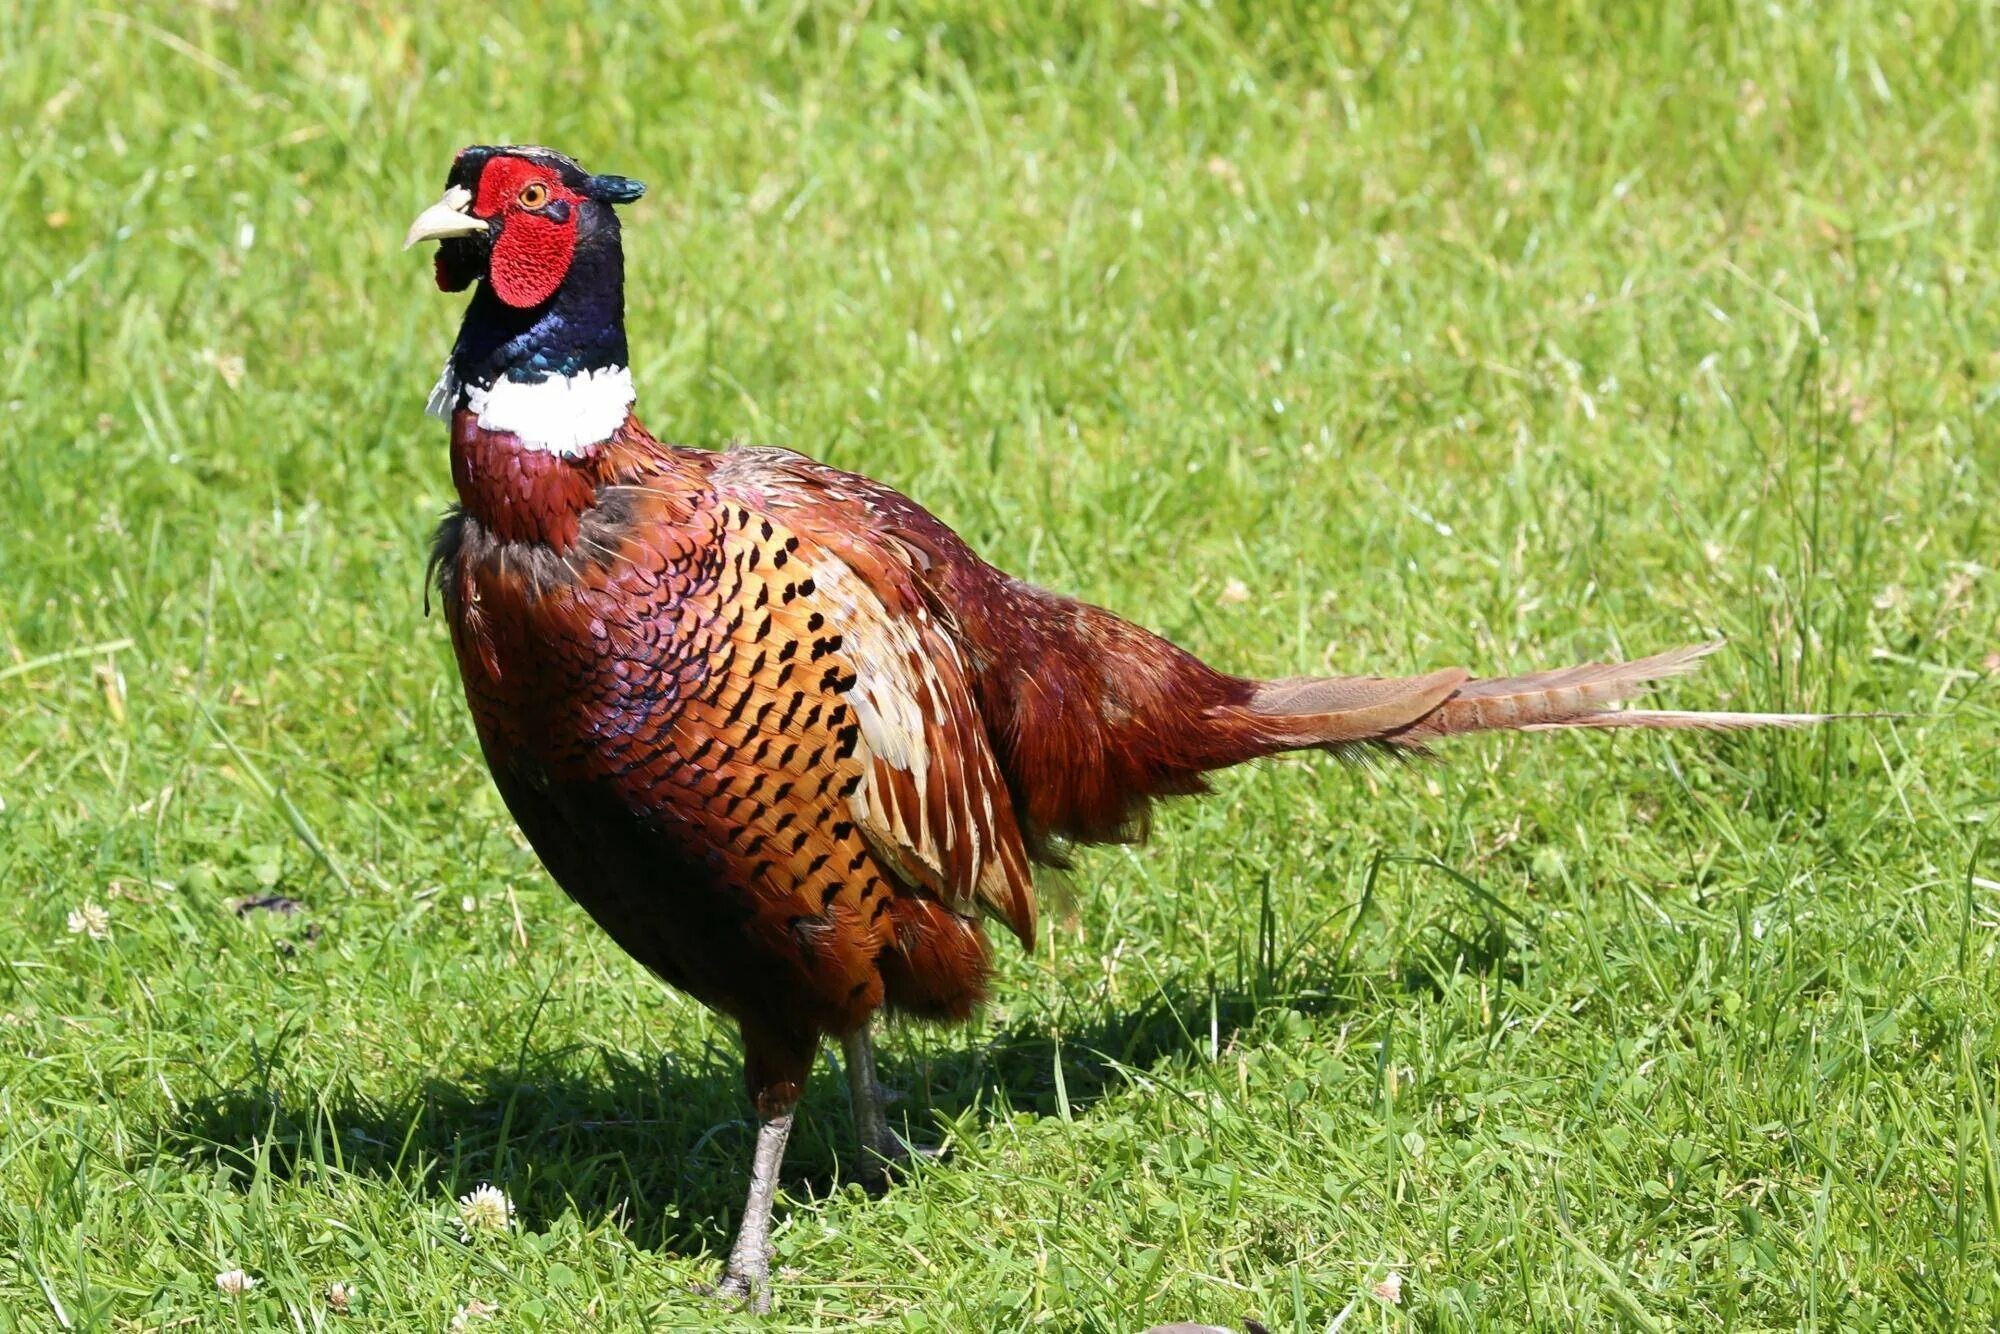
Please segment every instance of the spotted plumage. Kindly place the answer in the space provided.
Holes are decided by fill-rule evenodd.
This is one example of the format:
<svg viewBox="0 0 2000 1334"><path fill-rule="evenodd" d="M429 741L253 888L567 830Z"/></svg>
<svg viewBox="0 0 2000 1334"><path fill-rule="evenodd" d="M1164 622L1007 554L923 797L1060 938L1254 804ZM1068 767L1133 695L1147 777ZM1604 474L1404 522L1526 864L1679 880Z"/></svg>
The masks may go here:
<svg viewBox="0 0 2000 1334"><path fill-rule="evenodd" d="M639 197L636 182L591 174L549 150L473 148L455 161L443 200L418 218L410 239L437 239L440 286L478 286L431 406L450 421L451 468L460 503L439 531L433 561L465 691L486 760L509 809L555 879L638 961L740 1024L748 1088L762 1121L751 1188L726 1282L760 1301L772 1187L796 1101L822 1038L843 1041L859 1121L872 1150L899 1151L882 1118L866 1030L877 1011L962 1020L986 994L991 921L1031 946L1037 928L1031 861L1057 861L1065 844L1139 838L1151 800L1202 791L1206 772L1284 750L1412 749L1466 731L1620 726L1729 727L1808 721L1800 716L1619 711L1620 701L1691 666L1711 646L1506 680L1478 681L1455 667L1412 678L1249 679L1225 674L1111 613L1020 583L981 561L944 524L892 489L779 449L704 451L662 445L631 415L617 205Z"/></svg>
<svg viewBox="0 0 2000 1334"><path fill-rule="evenodd" d="M758 450L730 456L664 449L633 424L583 461L555 461L567 478L598 477L580 513L562 510L575 485L538 485L541 522L521 527L511 507L485 521L468 506L448 520L439 542L443 598L481 743L511 810L564 885L628 949L668 980L743 1022L767 1079L752 1090L767 1108L793 1099L818 1039L856 1031L882 1005L925 1017L964 1017L983 995L989 955L977 921L991 916L1031 943L1035 913L1026 849L976 705L962 648L935 618L906 570L883 564L844 535L817 536L814 509L793 504L790 458ZM461 450L493 448L466 413L456 426ZM573 533L565 546L501 536L499 530Z"/></svg>

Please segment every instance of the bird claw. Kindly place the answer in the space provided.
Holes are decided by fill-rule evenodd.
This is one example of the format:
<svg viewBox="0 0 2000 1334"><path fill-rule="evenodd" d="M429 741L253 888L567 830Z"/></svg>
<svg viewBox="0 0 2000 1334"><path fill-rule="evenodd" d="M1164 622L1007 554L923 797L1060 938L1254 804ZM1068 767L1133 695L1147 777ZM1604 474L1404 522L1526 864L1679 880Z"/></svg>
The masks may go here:
<svg viewBox="0 0 2000 1334"><path fill-rule="evenodd" d="M699 1294L737 1307L755 1315L769 1314L771 1303L767 1274L744 1273L734 1266L726 1266L714 1283L694 1285Z"/></svg>
<svg viewBox="0 0 2000 1334"><path fill-rule="evenodd" d="M948 1158L950 1151L946 1145L911 1144L890 1130L887 1134L887 1142L869 1146L866 1150L867 1161L861 1169L862 1181L873 1187L886 1187L893 1176L905 1170L911 1161L939 1162Z"/></svg>

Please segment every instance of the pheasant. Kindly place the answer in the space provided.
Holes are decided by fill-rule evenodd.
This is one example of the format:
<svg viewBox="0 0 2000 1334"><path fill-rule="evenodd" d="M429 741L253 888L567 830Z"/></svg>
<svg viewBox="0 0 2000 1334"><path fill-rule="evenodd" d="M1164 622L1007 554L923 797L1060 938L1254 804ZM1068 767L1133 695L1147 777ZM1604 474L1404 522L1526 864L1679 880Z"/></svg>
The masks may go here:
<svg viewBox="0 0 2000 1334"><path fill-rule="evenodd" d="M481 750L507 807L554 879L624 948L658 976L738 1023L758 1127L749 1190L720 1290L766 1306L770 1209L794 1108L822 1040L840 1040L860 1139L882 1160L905 1152L884 1118L869 1030L875 1013L964 1021L983 1000L992 963L987 921L1032 947L1038 915L1031 869L1073 844L1137 839L1154 798L1203 792L1205 773L1288 750L1411 752L1464 732L1590 728L1732 728L1816 721L1817 715L1670 712L1617 707L1655 682L1690 670L1712 643L1629 661L1482 681L1455 667L1406 678L1249 679L1227 674L1114 614L1015 580L983 562L944 524L892 488L778 448L690 449L660 443L636 419L624 324L620 206L644 189L544 148L475 146L456 155L441 200L415 218L406 244L435 239L435 281L446 292L475 289L429 409L447 422L457 502L436 533L432 567Z"/></svg>

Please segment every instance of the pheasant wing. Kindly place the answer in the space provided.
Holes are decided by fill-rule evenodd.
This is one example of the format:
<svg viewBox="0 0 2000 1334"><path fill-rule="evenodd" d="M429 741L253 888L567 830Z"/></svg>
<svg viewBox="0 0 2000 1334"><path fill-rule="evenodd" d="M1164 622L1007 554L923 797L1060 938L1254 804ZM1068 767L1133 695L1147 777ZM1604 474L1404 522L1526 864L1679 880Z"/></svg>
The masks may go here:
<svg viewBox="0 0 2000 1334"><path fill-rule="evenodd" d="M765 513L802 540L792 557L811 581L812 595L793 604L825 622L813 638L851 666L852 679L839 683L860 730L855 756L863 762L863 782L848 796L856 825L880 860L910 887L925 891L961 915L987 913L1002 919L1025 944L1033 944L1036 914L1031 872L1009 793L983 724L964 651L920 589L910 550L890 538L851 528L792 488L773 489L722 476L725 492Z"/></svg>

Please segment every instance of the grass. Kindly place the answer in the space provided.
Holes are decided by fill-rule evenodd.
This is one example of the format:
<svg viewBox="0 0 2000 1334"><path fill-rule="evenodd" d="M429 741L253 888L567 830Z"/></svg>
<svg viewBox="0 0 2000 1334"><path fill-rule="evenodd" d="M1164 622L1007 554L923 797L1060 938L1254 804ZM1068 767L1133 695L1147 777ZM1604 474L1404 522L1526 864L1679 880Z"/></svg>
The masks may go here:
<svg viewBox="0 0 2000 1334"><path fill-rule="evenodd" d="M0 13L5 336L0 355L0 1329L440 1328L476 1298L500 1329L640 1329L718 1319L689 1289L727 1246L749 1141L732 1032L634 967L552 886L514 836L482 770L422 578L428 532L450 495L441 431L420 409L458 314L398 239L464 142L542 140L653 187L627 223L640 408L663 437L784 443L900 485L1006 567L1119 609L1237 671L1515 669L1726 634L1734 648L1670 697L1683 704L1883 710L1898 716L1798 736L1525 738L1457 745L1446 763L1373 773L1308 762L1224 775L1213 798L1167 810L1148 849L1089 854L1038 953L1006 949L996 1004L965 1031L892 1030L884 1061L910 1119L956 1152L878 1199L849 1181L845 1097L824 1069L809 1092L785 1182L774 1327L1121 1331L1188 1316L1286 1331L1572 1327L1906 1328L1988 1323L2000 1309L2000 690L1999 270L2000 10L1989 4L1354 4L991 4L983 17L937 2L419 7L27 0ZM514 1235L461 1244L453 1198L492 1180L520 1206ZM108 939L66 929L86 902L109 911ZM273 893L304 910L238 916L234 902ZM260 1284L230 1300L213 1275L240 1265Z"/></svg>

